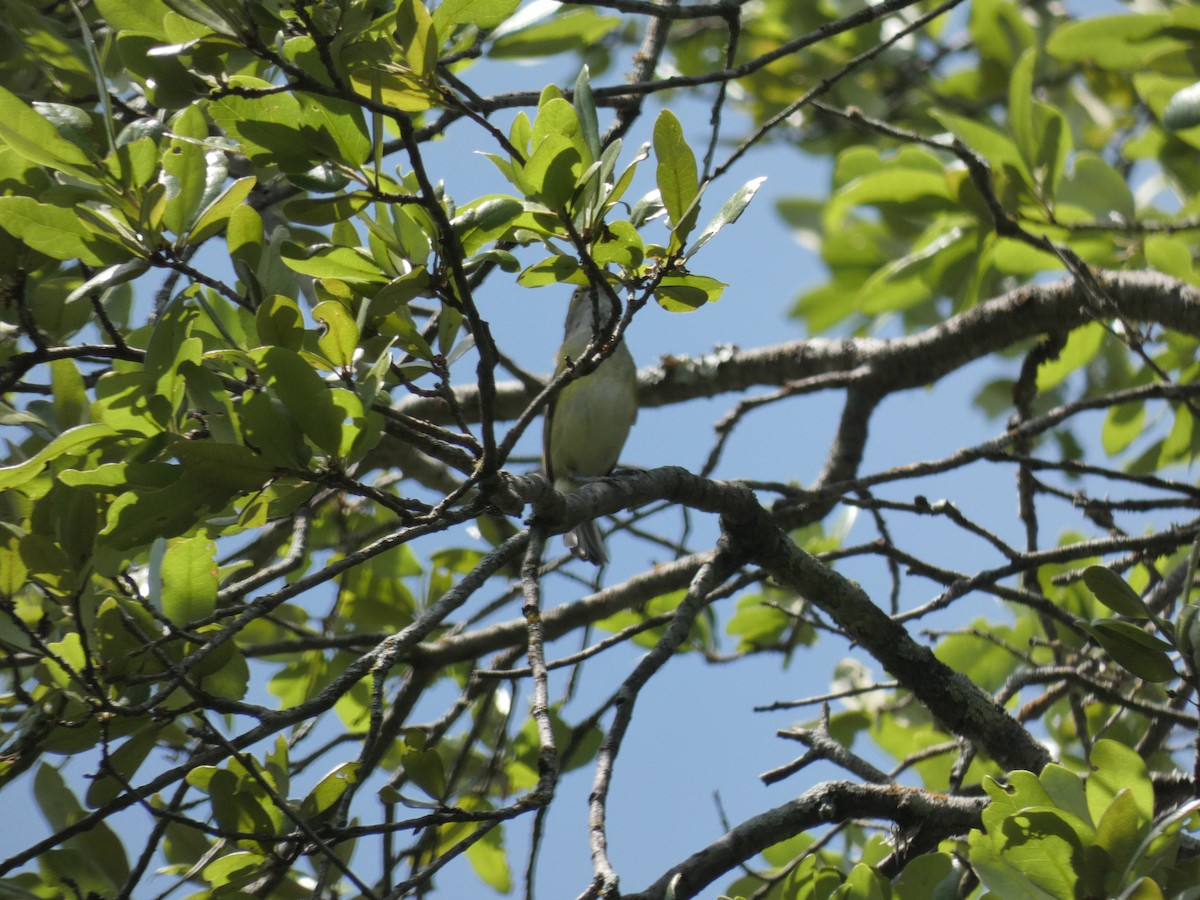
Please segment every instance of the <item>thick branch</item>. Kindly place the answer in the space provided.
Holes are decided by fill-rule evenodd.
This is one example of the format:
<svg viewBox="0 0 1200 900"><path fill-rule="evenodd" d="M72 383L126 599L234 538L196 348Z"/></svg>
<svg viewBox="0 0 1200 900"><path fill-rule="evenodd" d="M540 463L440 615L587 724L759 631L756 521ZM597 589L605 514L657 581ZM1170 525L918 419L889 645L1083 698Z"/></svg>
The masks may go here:
<svg viewBox="0 0 1200 900"><path fill-rule="evenodd" d="M985 799L953 797L899 786L827 782L814 787L792 801L746 820L714 842L671 869L645 890L635 894L623 894L623 900L661 900L675 875L682 876L675 886L675 897L681 900L697 896L706 886L769 847L805 831L825 824L863 818L892 820L902 827L914 825L948 836L963 834L980 824L980 814L986 803Z"/></svg>
<svg viewBox="0 0 1200 900"><path fill-rule="evenodd" d="M967 364L1050 332L1070 331L1093 320L1073 279L1066 278L1046 284L1025 286L974 307L916 335L894 339L854 338L801 340L745 351L729 348L695 359L677 357L639 371L639 406L650 408L746 390L756 386L777 386L823 374L853 372L884 394L926 386ZM1200 338L1200 289L1152 271L1100 272L1096 277L1128 320L1158 323L1173 330ZM527 405L530 395L518 381L497 384L496 418L515 419ZM440 422L450 421L443 402L424 398L408 398L398 406L401 413ZM478 409L477 388L468 386L456 388L459 405L465 410Z"/></svg>
<svg viewBox="0 0 1200 900"><path fill-rule="evenodd" d="M1022 768L1038 771L1049 761L1049 753L985 691L937 659L929 648L917 643L905 629L874 603L858 584L835 572L796 545L749 489L741 485L704 479L675 466L629 474L584 488L565 501L539 479L526 479L514 485L536 503L549 496L551 506L567 510L563 518L568 527L584 515L613 514L621 509L661 499L721 515L722 528L742 557L765 568L779 583L797 592L837 621L846 632L921 701L948 731L966 738L1006 769Z"/></svg>

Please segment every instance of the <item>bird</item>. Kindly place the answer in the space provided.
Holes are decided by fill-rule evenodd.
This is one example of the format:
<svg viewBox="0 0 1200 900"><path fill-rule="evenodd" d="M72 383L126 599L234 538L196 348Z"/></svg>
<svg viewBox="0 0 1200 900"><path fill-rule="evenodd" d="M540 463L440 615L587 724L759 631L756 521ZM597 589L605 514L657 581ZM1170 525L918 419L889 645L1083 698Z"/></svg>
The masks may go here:
<svg viewBox="0 0 1200 900"><path fill-rule="evenodd" d="M579 489L587 482L612 473L637 415L637 367L627 345L622 341L593 371L567 383L551 402L545 414L543 437L543 469L556 491L567 494ZM563 343L555 355L556 376L581 359L593 338L594 308L598 304L601 332L612 326L617 310L594 291L583 287L573 294L565 320ZM564 543L576 557L602 567L610 560L597 521L586 520L563 536Z"/></svg>

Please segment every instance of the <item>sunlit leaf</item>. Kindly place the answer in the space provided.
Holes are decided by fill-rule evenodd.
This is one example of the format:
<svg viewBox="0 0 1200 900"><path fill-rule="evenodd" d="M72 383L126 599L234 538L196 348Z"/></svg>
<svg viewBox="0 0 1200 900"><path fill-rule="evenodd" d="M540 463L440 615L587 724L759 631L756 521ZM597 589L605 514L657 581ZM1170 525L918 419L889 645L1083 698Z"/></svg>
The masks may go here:
<svg viewBox="0 0 1200 900"><path fill-rule="evenodd" d="M520 0L443 0L434 13L433 20L440 34L448 35L451 28L459 24L470 24L482 29L494 28L510 16L520 4Z"/></svg>
<svg viewBox="0 0 1200 900"><path fill-rule="evenodd" d="M1087 781L1087 800L1093 819L1099 822L1108 807L1122 791L1129 790L1134 800L1139 823L1150 823L1155 816L1154 789L1144 761L1133 748L1108 738L1097 741L1090 755L1093 770Z"/></svg>
<svg viewBox="0 0 1200 900"><path fill-rule="evenodd" d="M699 193L698 173L694 155L685 138L680 120L669 110L663 109L656 120L654 128L654 149L657 160L656 176L658 190L671 222L674 239L681 244L687 240L689 230L695 219L694 212L689 219L687 214Z"/></svg>
<svg viewBox="0 0 1200 900"><path fill-rule="evenodd" d="M286 244L283 249L283 260L288 267L297 272L319 278L333 278L351 282L386 282L388 278L377 263L361 250L355 248L326 244L305 248L295 244Z"/></svg>
<svg viewBox="0 0 1200 900"><path fill-rule="evenodd" d="M64 172L87 182L96 182L93 162L83 150L62 136L50 121L8 90L0 86L0 143L5 144L18 154L34 163Z"/></svg>
<svg viewBox="0 0 1200 900"><path fill-rule="evenodd" d="M66 455L84 452L102 440L114 436L117 432L112 428L102 423L92 423L69 429L56 437L32 457L24 462L0 469L0 489L4 489L17 487L36 477L48 463Z"/></svg>
<svg viewBox="0 0 1200 900"><path fill-rule="evenodd" d="M690 258L723 228L737 221L749 204L758 190L765 181L766 177L760 177L751 180L744 185L724 204L718 213L704 229L684 255L685 260Z"/></svg>
<svg viewBox="0 0 1200 900"><path fill-rule="evenodd" d="M620 17L600 15L591 8L564 8L562 12L542 21L536 21L525 27L498 33L488 52L489 56L496 59L514 59L547 56L573 50L581 46L594 45L621 25Z"/></svg>
<svg viewBox="0 0 1200 900"><path fill-rule="evenodd" d="M102 266L127 262L132 254L123 250L113 236L102 234L82 221L77 211L54 205L41 203L29 197L21 196L0 196L0 228L30 247L55 259L65 260L78 259L87 265Z"/></svg>
<svg viewBox="0 0 1200 900"><path fill-rule="evenodd" d="M318 339L318 344L324 354L336 367L344 369L350 366L354 359L355 352L358 346L359 332L356 322L349 314L343 305L335 301L326 301L317 305L313 310L313 317L322 327L322 333Z"/></svg>
<svg viewBox="0 0 1200 900"><path fill-rule="evenodd" d="M341 797L349 787L356 783L360 763L351 762L340 764L322 778L303 800L301 806L301 814L307 818L319 815L329 810Z"/></svg>

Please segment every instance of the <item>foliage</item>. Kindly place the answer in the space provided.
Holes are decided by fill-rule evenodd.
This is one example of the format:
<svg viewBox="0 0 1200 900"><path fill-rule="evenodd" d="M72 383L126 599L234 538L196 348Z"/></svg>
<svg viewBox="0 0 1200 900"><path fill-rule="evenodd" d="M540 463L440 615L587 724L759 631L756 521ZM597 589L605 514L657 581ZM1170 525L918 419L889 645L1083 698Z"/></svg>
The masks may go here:
<svg viewBox="0 0 1200 900"><path fill-rule="evenodd" d="M31 790L49 830L4 838L0 893L16 896L132 896L184 886L204 897L408 896L438 888L444 871L468 867L492 892L533 891L549 806L569 778L588 778L592 870L572 874L587 897L694 897L716 882L738 897L1183 897L1200 876L1195 849L1200 619L1190 593L1196 566L1197 341L1200 337L1198 9L1182 2L1112 15L1012 0L701 4L519 0L99 0L49 4L12 0L0 25L0 413L6 443L0 463L0 791ZM706 267L765 181L729 182L766 147L828 161L828 191L778 198L778 215L825 265L816 283L794 278L794 315L809 337L773 347L668 357L640 374L642 410L750 390L720 421L703 465L619 473L564 499L531 472L528 429L566 382L592 372L652 304L682 314L755 288L753 266L727 285ZM819 708L813 720L780 733L808 751L762 779L770 785L825 761L850 777L814 785L679 859L657 858L658 882L621 891L607 842L614 769L642 687L683 653L726 665L774 655L785 668L831 646L848 654L810 695L772 708ZM484 295L557 286L586 289L621 316L553 380L522 371L481 312ZM999 436L932 458L874 467L867 426L888 396L965 377L982 413L1007 419ZM796 400L823 391L844 399L821 474L807 487L770 481L729 440L751 416L773 413L779 444L794 440ZM547 537L603 513L649 561L600 588L575 562L543 559ZM487 192L475 192L437 159L448 140L468 143L493 166ZM943 500L961 472L987 481L1017 517ZM492 90L536 60L540 90ZM985 552L946 560L935 526ZM575 695L583 672L602 683L603 701ZM719 542L692 532L693 516L720 522ZM856 511L876 534L855 545L847 537ZM559 700L548 689L558 668L572 673ZM571 599L549 607L542 594L565 584ZM1002 605L986 616L967 604L987 595ZM964 368L989 360L986 385Z"/></svg>

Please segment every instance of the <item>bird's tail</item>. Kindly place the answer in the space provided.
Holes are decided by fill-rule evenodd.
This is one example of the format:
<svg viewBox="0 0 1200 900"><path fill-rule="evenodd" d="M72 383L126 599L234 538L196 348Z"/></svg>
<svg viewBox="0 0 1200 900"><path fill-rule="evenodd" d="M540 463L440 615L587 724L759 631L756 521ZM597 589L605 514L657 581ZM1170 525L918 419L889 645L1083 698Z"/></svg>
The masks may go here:
<svg viewBox="0 0 1200 900"><path fill-rule="evenodd" d="M599 526L595 520L589 520L580 524L564 535L563 540L573 555L585 561L591 562L598 566L603 566L607 564L608 558L604 541Z"/></svg>

